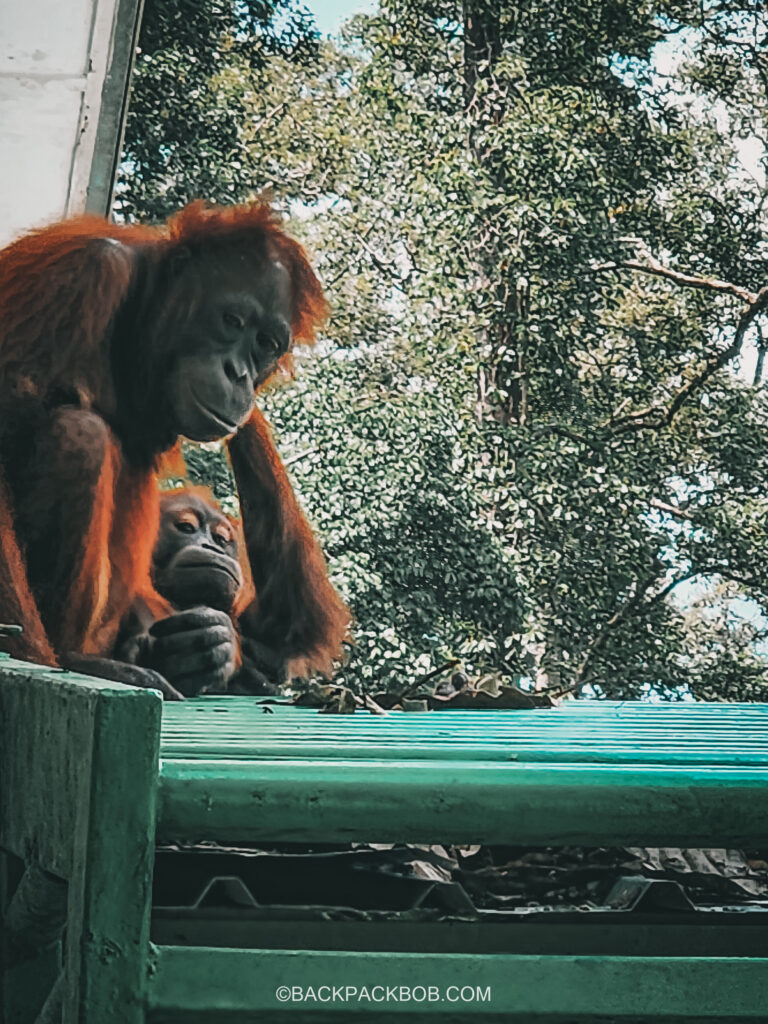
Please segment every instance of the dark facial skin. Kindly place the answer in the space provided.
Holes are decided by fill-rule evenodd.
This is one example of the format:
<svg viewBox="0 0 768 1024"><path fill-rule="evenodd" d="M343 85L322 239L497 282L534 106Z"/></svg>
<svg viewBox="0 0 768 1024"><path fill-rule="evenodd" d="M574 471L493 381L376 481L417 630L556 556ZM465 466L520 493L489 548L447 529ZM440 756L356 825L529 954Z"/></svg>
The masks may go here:
<svg viewBox="0 0 768 1024"><path fill-rule="evenodd" d="M196 263L180 271L177 286L182 294L196 296L196 300L186 314L174 347L177 354L170 377L171 410L177 432L195 441L214 440L232 433L247 420L253 408L255 390L272 372L291 344L290 275L281 263L275 261L258 264L234 251L220 262Z"/></svg>
<svg viewBox="0 0 768 1024"><path fill-rule="evenodd" d="M153 580L158 591L179 609L203 605L228 613L244 580L238 560L237 542L231 525L223 515L196 495L185 494L165 499L162 506L160 529L153 557Z"/></svg>

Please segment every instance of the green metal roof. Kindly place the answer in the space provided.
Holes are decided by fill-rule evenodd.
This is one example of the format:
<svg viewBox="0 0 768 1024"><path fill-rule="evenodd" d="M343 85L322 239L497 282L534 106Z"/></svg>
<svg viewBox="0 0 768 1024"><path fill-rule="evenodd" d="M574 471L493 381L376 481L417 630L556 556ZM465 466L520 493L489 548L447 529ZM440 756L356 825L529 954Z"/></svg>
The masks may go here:
<svg viewBox="0 0 768 1024"><path fill-rule="evenodd" d="M163 707L159 828L161 838L322 841L505 842L531 844L747 845L768 842L768 705L670 704L571 701L554 710L325 715L313 710L262 704L251 698L204 698Z"/></svg>
<svg viewBox="0 0 768 1024"><path fill-rule="evenodd" d="M250 697L204 698L164 705L161 750L163 759L226 761L232 760L318 758L324 760L452 760L540 762L588 762L598 764L768 765L768 705L684 703L662 705L631 702L570 701L557 708L525 711L449 711L418 713L389 712L386 717L358 711L355 715L323 715L316 710L258 703Z"/></svg>

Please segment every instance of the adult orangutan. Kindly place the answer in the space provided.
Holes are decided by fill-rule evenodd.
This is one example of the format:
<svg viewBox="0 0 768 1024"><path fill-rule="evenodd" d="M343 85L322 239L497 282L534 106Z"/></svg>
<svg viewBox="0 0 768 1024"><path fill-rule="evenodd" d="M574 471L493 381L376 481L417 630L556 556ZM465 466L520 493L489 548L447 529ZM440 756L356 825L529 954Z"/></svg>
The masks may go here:
<svg viewBox="0 0 768 1024"><path fill-rule="evenodd" d="M270 646L239 634L239 615L255 598L248 563L242 564L237 524L226 517L206 489L189 487L160 494L160 524L152 561L152 581L157 592L171 604L172 613L157 620L156 613L139 597L121 628L114 654L116 659L156 671L180 694L189 697L202 691L260 694L277 694L287 671L281 652L282 636L269 636Z"/></svg>
<svg viewBox="0 0 768 1024"><path fill-rule="evenodd" d="M226 436L242 506L247 551L259 554L254 576L262 601L242 614L257 639L277 616L283 625L284 653L293 675L329 670L348 628L348 612L328 580L324 559L297 504L262 415L254 408L254 393L288 356L292 341L309 342L326 309L321 288L299 244L286 235L266 205L209 208L195 202L160 228L117 226L90 216L56 224L23 237L0 252L0 621L22 623L23 635L6 641L13 654L43 663L83 666L82 656L98 659L111 654L121 621L139 595L161 615L169 609L150 584L151 557L158 526L157 463L180 435L200 442ZM154 674L137 669L129 681L156 686Z"/></svg>

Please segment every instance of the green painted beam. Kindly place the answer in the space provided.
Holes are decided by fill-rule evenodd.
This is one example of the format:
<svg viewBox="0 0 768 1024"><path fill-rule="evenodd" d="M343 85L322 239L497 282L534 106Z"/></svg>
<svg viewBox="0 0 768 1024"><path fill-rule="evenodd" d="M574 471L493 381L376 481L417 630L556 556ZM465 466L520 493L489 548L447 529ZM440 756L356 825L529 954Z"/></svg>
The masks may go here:
<svg viewBox="0 0 768 1024"><path fill-rule="evenodd" d="M528 956L325 952L158 947L153 963L148 993L149 1020L158 1024L200 1024L214 1020L219 1024L259 1024L365 1020L369 1024L392 1020L435 1021L451 1024L477 1019L486 1022L572 1024L583 1021L704 1022L748 1021L766 1022L768 958L743 958Z"/></svg>
<svg viewBox="0 0 768 1024"><path fill-rule="evenodd" d="M420 1021L432 1016L451 1024L477 1016L491 1022L664 1021L697 1022L766 1021L768 959L734 957L540 956L159 947L147 963L150 883L155 821L162 839L340 841L349 840L680 845L768 845L768 706L573 704L551 711L330 716L279 706L269 713L255 700L209 698L161 707L157 694L0 658L0 846L67 878L70 890L64 1024L145 1024L145 1008L154 1024L271 1021ZM321 986L367 987L368 999L358 996L324 999ZM279 999L279 986L302 986L304 1000ZM467 1004L460 992L467 984L485 997ZM386 998L387 987L398 991L408 985L412 998Z"/></svg>
<svg viewBox="0 0 768 1024"><path fill-rule="evenodd" d="M376 762L308 759L303 761L174 762L162 764L158 839L325 842L341 841L491 843L563 845L756 846L768 844L768 772L765 768L692 770L677 768L593 767L579 764L533 765L443 761Z"/></svg>
<svg viewBox="0 0 768 1024"><path fill-rule="evenodd" d="M80 839L70 897L72 923L66 937L69 1003L65 1005L64 1023L91 1024L144 1024L144 993L149 936L156 814L161 699L158 693L126 687L104 694L96 704L87 825Z"/></svg>

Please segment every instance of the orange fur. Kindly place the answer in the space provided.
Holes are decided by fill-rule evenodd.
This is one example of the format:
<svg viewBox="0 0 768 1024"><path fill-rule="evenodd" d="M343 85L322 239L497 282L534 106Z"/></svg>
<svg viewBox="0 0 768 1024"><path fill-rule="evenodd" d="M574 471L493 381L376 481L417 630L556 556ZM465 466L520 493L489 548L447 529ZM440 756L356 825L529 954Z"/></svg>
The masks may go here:
<svg viewBox="0 0 768 1024"><path fill-rule="evenodd" d="M93 411L112 425L121 382L112 377L111 333L116 316L129 304L139 249L169 259L176 252L247 246L285 264L292 282L292 330L296 342L311 343L315 326L328 312L320 287L299 244L284 233L272 211L262 202L243 207L209 207L196 202L160 227L115 225L96 217L81 217L32 232L0 251L0 442L3 419L10 423L22 407L42 427L49 409L63 404ZM94 483L88 521L82 523L81 558L62 590L54 624L43 623L37 598L31 590L5 463L0 466L0 621L21 622L25 635L5 644L13 653L52 665L66 647L81 653L109 655L123 615L138 596L159 613L169 607L152 589L150 571L159 513L155 470L168 440L149 451L150 461L128 463L125 444L142 439L142 423L132 428L122 423L123 435L105 448L104 464ZM239 485L249 502L248 462L255 464L260 492L266 488L275 529L270 529L271 542L287 546L283 553L270 549L268 562L278 572L289 570L281 584L270 574L268 594L276 588L293 619L289 628L292 650L300 640L305 645L295 658L298 669L327 668L338 653L348 615L326 577L324 560L296 502L266 430L260 432L249 425L242 431L247 459L235 459ZM259 554L259 516L248 515L255 523L257 542L249 539L242 550ZM252 619L258 610L253 589L243 594ZM268 447L260 457L252 448L263 441ZM66 491L57 496L65 510L70 496ZM82 482L73 478L72 491L82 492ZM280 363L290 367L289 354Z"/></svg>
<svg viewBox="0 0 768 1024"><path fill-rule="evenodd" d="M198 485L185 485L160 492L158 506L158 523L153 534L153 545L159 528L159 520L163 505L169 500L188 494L194 494L223 515L230 523L237 537L238 549L238 558L243 576L243 582L229 613L235 623L240 613L255 597L255 592L240 522L225 514L214 497L210 488ZM178 610L168 601L154 590L149 594L141 594L138 598L137 607L142 607L146 613L142 618L158 620L174 614ZM238 632L234 666L236 672L242 666L242 651ZM178 474L178 463L172 475L182 475L187 471L182 462L183 474Z"/></svg>
<svg viewBox="0 0 768 1024"><path fill-rule="evenodd" d="M0 566L5 567L6 583L0 582L0 592L3 596L2 617L6 624L23 624L24 633L13 641L18 657L45 664L56 665L57 661L44 627L33 595L28 584L26 566L16 538L10 500L5 486L0 475Z"/></svg>
<svg viewBox="0 0 768 1024"><path fill-rule="evenodd" d="M85 536L80 562L80 570L71 587L67 601L63 608L62 626L57 638L59 650L79 650L87 654L100 653L94 643L95 637L102 623L110 595L112 568L110 559L106 557L113 523L115 483L119 468L119 455L116 447L112 444L107 450L93 497L93 510L89 528Z"/></svg>
<svg viewBox="0 0 768 1024"><path fill-rule="evenodd" d="M351 617L348 609L329 580L325 558L299 506L263 415L256 408L248 423L227 443L239 492L246 541L257 597L240 617L244 635L253 635L269 644L275 644L270 633L277 636L288 666L289 675L305 677L318 672L330 676L335 661L343 657L343 643L349 636Z"/></svg>
<svg viewBox="0 0 768 1024"><path fill-rule="evenodd" d="M164 480L173 477L185 477L187 473L187 468L184 459L180 441L177 444L159 457L157 468L159 479Z"/></svg>
<svg viewBox="0 0 768 1024"><path fill-rule="evenodd" d="M285 264L292 281L292 329L295 342L312 343L316 325L327 316L328 308L322 290L299 244L284 233L274 212L261 201L245 206L209 206L198 200L174 216L163 226L116 225L96 216L78 217L31 232L0 251L0 368L21 388L40 390L64 384L82 389L85 404L102 391L109 376L108 357L103 341L113 317L126 295L132 274L132 247L149 247L162 251L218 241L227 245L241 242L262 246ZM281 362L290 367L290 353Z"/></svg>
<svg viewBox="0 0 768 1024"><path fill-rule="evenodd" d="M315 327L328 316L328 306L319 283L313 272L299 243L283 232L276 216L266 203L256 202L246 207L208 206L200 200L189 205L168 221L168 232L171 240L185 245L208 244L217 237L225 240L227 244L236 244L240 238L246 239L254 235L263 237L267 250L284 265L289 272L292 284L292 327L294 342L311 343L315 336Z"/></svg>

